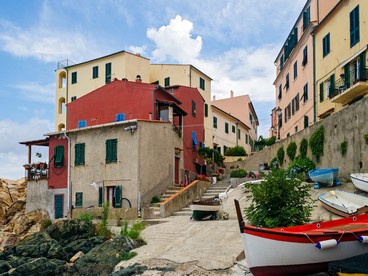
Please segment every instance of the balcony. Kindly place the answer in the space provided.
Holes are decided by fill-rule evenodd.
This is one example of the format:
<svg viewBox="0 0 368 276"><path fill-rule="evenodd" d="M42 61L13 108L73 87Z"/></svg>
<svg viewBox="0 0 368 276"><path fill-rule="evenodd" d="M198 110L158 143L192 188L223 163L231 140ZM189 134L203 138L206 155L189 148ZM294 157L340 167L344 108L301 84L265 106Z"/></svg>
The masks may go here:
<svg viewBox="0 0 368 276"><path fill-rule="evenodd" d="M352 70L348 76L342 75L341 74L341 78L336 81L334 86L330 86L329 97L333 103L339 103L345 105L367 93L368 93L368 68L362 68L358 70Z"/></svg>
<svg viewBox="0 0 368 276"><path fill-rule="evenodd" d="M39 164L25 165L25 177L27 181L35 181L43 179L48 179L49 173L48 175L48 170L47 165L43 163Z"/></svg>

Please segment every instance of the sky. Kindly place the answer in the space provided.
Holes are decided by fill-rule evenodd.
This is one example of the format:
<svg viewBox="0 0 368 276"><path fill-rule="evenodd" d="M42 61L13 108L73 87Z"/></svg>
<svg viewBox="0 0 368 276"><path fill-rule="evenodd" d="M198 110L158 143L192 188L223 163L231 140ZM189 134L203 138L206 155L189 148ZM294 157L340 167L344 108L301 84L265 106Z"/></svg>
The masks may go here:
<svg viewBox="0 0 368 276"><path fill-rule="evenodd" d="M218 99L228 98L232 89L234 96L249 94L260 122L258 134L268 138L271 111L275 104L275 90L273 83L276 73L274 62L279 52L307 0L274 0L270 1L248 0L134 0L62 0L3 0L0 11L0 62L2 70L0 76L0 178L18 179L24 176L23 164L27 162L28 150L20 141L44 139L44 134L54 131L55 79L55 72L58 62L68 59L75 63L83 62L123 50L139 54L150 59L151 63L164 63L191 64L212 78L212 94ZM47 148L35 146L32 150L32 161L43 161L48 159ZM42 154L41 158L34 156L38 152Z"/></svg>

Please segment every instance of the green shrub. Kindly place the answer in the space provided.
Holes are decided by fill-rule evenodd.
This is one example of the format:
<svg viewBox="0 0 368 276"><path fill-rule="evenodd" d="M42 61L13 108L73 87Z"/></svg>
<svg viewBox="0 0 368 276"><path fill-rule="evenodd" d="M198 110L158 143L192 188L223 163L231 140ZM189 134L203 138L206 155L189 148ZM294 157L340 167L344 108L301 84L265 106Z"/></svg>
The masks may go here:
<svg viewBox="0 0 368 276"><path fill-rule="evenodd" d="M278 162L282 167L284 160L285 152L283 147L280 147L277 152L277 156Z"/></svg>
<svg viewBox="0 0 368 276"><path fill-rule="evenodd" d="M109 203L107 202L102 205L102 209L101 220L97 227L97 234L100 236L108 238L111 238L112 234L110 230L107 227L107 222L109 214Z"/></svg>
<svg viewBox="0 0 368 276"><path fill-rule="evenodd" d="M79 219L87 222L92 222L93 216L93 214L89 213L81 213L79 217Z"/></svg>
<svg viewBox="0 0 368 276"><path fill-rule="evenodd" d="M271 166L271 168L278 168L279 166L279 162L277 157L275 157L271 160L271 164L270 162Z"/></svg>
<svg viewBox="0 0 368 276"><path fill-rule="evenodd" d="M209 160L211 161L207 163L211 163L213 162L217 164L218 166L222 166L223 164L224 157L222 156L218 150L212 149L208 147L202 147L198 149L198 153L199 155L207 160ZM211 159L214 158L214 160Z"/></svg>
<svg viewBox="0 0 368 276"><path fill-rule="evenodd" d="M125 261L129 260L137 255L137 253L132 251L126 252L124 251L120 253L120 259L121 261Z"/></svg>
<svg viewBox="0 0 368 276"><path fill-rule="evenodd" d="M244 148L245 147L239 146L234 146L236 147L229 148L225 151L224 155L227 156L246 156L246 152Z"/></svg>
<svg viewBox="0 0 368 276"><path fill-rule="evenodd" d="M315 169L316 166L314 162L308 158L307 157L297 156L290 166L289 166L287 170L287 174L290 176L294 176L296 174L307 173L311 170Z"/></svg>
<svg viewBox="0 0 368 276"><path fill-rule="evenodd" d="M157 196L153 196L151 200L151 204L159 203L160 202L160 198Z"/></svg>
<svg viewBox="0 0 368 276"><path fill-rule="evenodd" d="M365 141L366 144L368 144L368 133L367 133L363 135L363 137Z"/></svg>
<svg viewBox="0 0 368 276"><path fill-rule="evenodd" d="M246 192L252 193L247 197L251 198L251 203L249 207L245 209L245 215L250 224L255 226L271 228L276 227L284 227L303 224L309 221L313 205L309 192L311 185L305 184L299 176L292 178L288 177L285 170L277 169L273 169L261 184L257 185L252 185L246 186Z"/></svg>
<svg viewBox="0 0 368 276"><path fill-rule="evenodd" d="M124 221L123 227L122 228L120 234L122 236L128 237L135 240L141 238L140 234L144 229L145 227L142 221L135 221L129 230L129 225L128 221Z"/></svg>
<svg viewBox="0 0 368 276"><path fill-rule="evenodd" d="M230 173L230 178L241 178L246 177L247 173L244 169L234 169L236 170L232 170Z"/></svg>
<svg viewBox="0 0 368 276"><path fill-rule="evenodd" d="M242 158L238 158L237 161L243 161L243 159Z"/></svg>
<svg viewBox="0 0 368 276"><path fill-rule="evenodd" d="M311 136L309 140L309 145L311 149L312 153L312 154L316 159L317 163L321 162L320 161L321 156L323 156L324 150L323 151L324 143L324 128L325 127L321 126L315 130Z"/></svg>
<svg viewBox="0 0 368 276"><path fill-rule="evenodd" d="M42 229L47 229L51 224L52 226L52 221L49 219L45 219L42 221L41 228Z"/></svg>
<svg viewBox="0 0 368 276"><path fill-rule="evenodd" d="M300 151L300 155L303 157L306 157L307 156L308 144L308 140L304 138L301 141L299 151Z"/></svg>
<svg viewBox="0 0 368 276"><path fill-rule="evenodd" d="M345 156L346 155L348 142L346 141L345 141L341 143L340 146L340 152L342 156Z"/></svg>
<svg viewBox="0 0 368 276"><path fill-rule="evenodd" d="M288 156L290 159L291 160L293 161L295 157L297 149L297 146L295 142L291 142L288 146L286 151Z"/></svg>

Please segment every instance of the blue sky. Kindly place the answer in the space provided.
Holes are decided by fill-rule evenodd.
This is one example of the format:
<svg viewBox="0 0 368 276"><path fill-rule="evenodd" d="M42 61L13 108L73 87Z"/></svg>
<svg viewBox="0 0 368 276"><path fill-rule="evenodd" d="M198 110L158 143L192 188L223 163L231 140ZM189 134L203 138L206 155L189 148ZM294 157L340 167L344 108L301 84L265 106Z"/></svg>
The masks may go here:
<svg viewBox="0 0 368 276"><path fill-rule="evenodd" d="M203 0L199 1L187 0L110 0L62 0L14 0L3 1L0 11L0 61L2 69L0 76L0 178L17 179L24 176L23 164L27 162L27 148L17 142L44 138L43 134L54 131L54 114L55 70L58 62L67 59L77 63L123 50L138 53L151 59L151 63L175 63L192 64L212 78L212 93L218 99L229 97L231 89L237 95L249 94L254 105L260 121L259 134L267 137L270 124L270 113L275 104L275 94L273 84L275 76L274 60L304 5L307 0L274 0L270 1L248 0ZM34 161L47 159L46 149L34 148L32 157ZM34 156L37 151L44 154L40 160Z"/></svg>

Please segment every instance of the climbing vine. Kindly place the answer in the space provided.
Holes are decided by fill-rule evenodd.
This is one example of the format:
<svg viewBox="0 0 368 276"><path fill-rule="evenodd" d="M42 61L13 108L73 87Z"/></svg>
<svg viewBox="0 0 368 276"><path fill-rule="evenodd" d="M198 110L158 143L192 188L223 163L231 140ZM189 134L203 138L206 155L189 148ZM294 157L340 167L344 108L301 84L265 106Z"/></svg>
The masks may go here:
<svg viewBox="0 0 368 276"><path fill-rule="evenodd" d="M315 130L309 139L309 145L311 149L312 154L315 158L318 164L320 161L321 156L323 156L324 140L324 128L325 127L321 126Z"/></svg>
<svg viewBox="0 0 368 276"><path fill-rule="evenodd" d="M304 138L303 138L300 143L300 147L299 149L301 157L306 157L307 155L308 144L308 140Z"/></svg>
<svg viewBox="0 0 368 276"><path fill-rule="evenodd" d="M348 145L347 141L345 141L341 143L340 146L340 152L342 156L345 156L347 151L347 145Z"/></svg>
<svg viewBox="0 0 368 276"><path fill-rule="evenodd" d="M365 141L366 144L368 144L368 133L367 133L363 135L363 137Z"/></svg>
<svg viewBox="0 0 368 276"><path fill-rule="evenodd" d="M288 146L286 151L288 156L290 159L291 160L293 161L295 157L297 149L297 146L295 142L291 142Z"/></svg>
<svg viewBox="0 0 368 276"><path fill-rule="evenodd" d="M282 147L278 149L277 153L277 157L278 161L281 166L283 165L284 159L285 154L284 147Z"/></svg>

